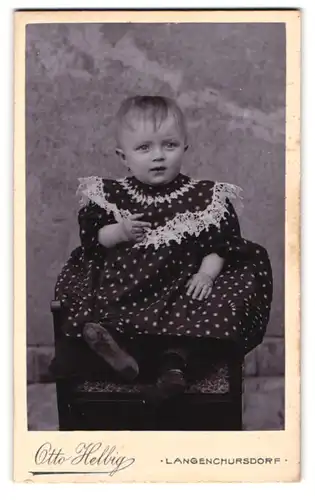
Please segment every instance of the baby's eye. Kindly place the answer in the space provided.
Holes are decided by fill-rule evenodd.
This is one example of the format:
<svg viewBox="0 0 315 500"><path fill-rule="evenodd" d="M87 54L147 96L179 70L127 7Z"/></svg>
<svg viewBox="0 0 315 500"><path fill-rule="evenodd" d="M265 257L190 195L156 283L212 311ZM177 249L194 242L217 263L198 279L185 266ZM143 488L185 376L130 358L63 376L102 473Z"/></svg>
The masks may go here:
<svg viewBox="0 0 315 500"><path fill-rule="evenodd" d="M136 149L136 151L144 151L144 152L149 150L149 144L145 144L138 146Z"/></svg>
<svg viewBox="0 0 315 500"><path fill-rule="evenodd" d="M168 149L173 149L177 147L178 145L178 143L172 141L168 141L170 142L165 143L165 147Z"/></svg>

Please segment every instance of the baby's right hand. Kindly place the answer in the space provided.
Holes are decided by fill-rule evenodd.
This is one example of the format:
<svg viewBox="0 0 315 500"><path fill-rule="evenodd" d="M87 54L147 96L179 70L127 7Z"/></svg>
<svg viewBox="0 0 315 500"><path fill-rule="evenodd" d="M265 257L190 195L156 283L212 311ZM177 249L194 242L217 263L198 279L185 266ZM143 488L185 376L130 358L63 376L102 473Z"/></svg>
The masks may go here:
<svg viewBox="0 0 315 500"><path fill-rule="evenodd" d="M151 223L138 220L142 218L144 214L133 214L128 218L123 220L121 223L122 230L125 236L127 241L134 241L139 242L144 239L146 230L151 228Z"/></svg>

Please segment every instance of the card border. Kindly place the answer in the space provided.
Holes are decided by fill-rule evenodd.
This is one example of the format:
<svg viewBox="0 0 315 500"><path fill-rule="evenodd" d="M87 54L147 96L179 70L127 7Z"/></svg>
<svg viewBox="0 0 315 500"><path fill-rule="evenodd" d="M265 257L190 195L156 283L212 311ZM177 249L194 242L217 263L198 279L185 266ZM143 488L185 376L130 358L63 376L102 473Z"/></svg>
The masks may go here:
<svg viewBox="0 0 315 500"><path fill-rule="evenodd" d="M232 482L298 481L300 476L300 22L301 14L299 10L260 11L256 10L224 11L201 10L135 11L19 11L14 14L15 27L14 132L14 480L20 482ZM25 195L25 32L27 24L41 23L142 22L210 22L275 22L285 23L287 36L286 129L286 180L285 239L285 424L285 431L207 432L124 432L47 432L27 430L26 365L26 290ZM45 441L52 441L55 445L70 449L81 440L104 440L105 433L107 442L115 444L128 456L137 455L136 465L113 477L90 476L86 474L77 476L57 474L50 477L34 476L29 473L36 449ZM236 456L242 439L242 454L249 456L261 456L278 455L282 462L270 468L236 466L229 469L173 465L169 467L160 461L166 456L174 456L174 444L178 456L194 455L203 457L209 455L209 445L212 455ZM147 471L148 459L153 470ZM23 454L18 453L23 447Z"/></svg>

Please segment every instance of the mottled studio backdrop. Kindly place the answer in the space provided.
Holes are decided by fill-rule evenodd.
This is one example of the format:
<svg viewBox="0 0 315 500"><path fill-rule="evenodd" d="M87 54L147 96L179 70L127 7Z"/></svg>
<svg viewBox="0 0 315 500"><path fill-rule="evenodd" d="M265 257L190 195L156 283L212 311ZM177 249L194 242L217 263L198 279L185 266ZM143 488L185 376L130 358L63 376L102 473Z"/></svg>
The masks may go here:
<svg viewBox="0 0 315 500"><path fill-rule="evenodd" d="M274 298L267 339L249 358L246 368L252 395L274 393L277 401L278 427L282 418L283 406L284 255L285 101L285 28L282 24L69 24L27 25L26 89L27 177L27 289L28 381L34 383L45 381L48 362L53 353L53 330L49 307L57 275L72 249L79 244L77 220L78 201L75 196L78 177L91 175L120 176L126 174L115 155L112 127L112 119L122 99L131 94L164 94L176 98L187 115L191 145L185 158L184 172L196 177L236 183L243 188L244 208L240 218L244 236L265 246L271 258L274 275Z"/></svg>

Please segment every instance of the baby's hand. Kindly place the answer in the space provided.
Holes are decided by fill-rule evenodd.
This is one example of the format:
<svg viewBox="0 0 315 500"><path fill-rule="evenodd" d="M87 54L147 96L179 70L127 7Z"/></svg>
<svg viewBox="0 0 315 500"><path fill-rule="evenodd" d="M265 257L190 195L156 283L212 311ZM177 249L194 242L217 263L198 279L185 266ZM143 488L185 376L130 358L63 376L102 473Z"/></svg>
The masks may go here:
<svg viewBox="0 0 315 500"><path fill-rule="evenodd" d="M129 241L134 241L139 242L144 239L146 230L151 228L151 223L142 221L137 219L142 218L144 214L132 214L129 218L125 219L121 222L123 232L128 242Z"/></svg>
<svg viewBox="0 0 315 500"><path fill-rule="evenodd" d="M198 272L191 277L186 285L187 288L188 286L187 295L192 297L193 299L202 300L208 298L211 293L213 286L213 280L210 276L203 272Z"/></svg>

